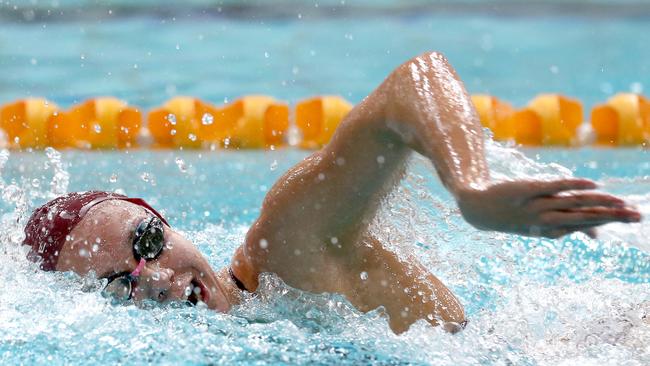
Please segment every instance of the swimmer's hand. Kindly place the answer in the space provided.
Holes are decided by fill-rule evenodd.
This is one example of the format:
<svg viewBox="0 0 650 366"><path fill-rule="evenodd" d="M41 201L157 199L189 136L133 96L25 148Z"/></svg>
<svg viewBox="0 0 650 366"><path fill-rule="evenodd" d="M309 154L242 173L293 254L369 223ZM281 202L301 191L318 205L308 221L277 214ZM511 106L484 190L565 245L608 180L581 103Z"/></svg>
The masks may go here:
<svg viewBox="0 0 650 366"><path fill-rule="evenodd" d="M494 184L482 189L468 189L460 191L456 194L459 207L464 218L475 227L485 230L492 230L530 236L542 236L552 238L557 238L576 231L584 232L592 237L596 235L594 229L598 226L613 222L631 223L641 221L641 214L634 209L627 207L624 201L612 195L588 191L596 188L596 184L589 180L581 179L563 179L554 181L516 181Z"/></svg>

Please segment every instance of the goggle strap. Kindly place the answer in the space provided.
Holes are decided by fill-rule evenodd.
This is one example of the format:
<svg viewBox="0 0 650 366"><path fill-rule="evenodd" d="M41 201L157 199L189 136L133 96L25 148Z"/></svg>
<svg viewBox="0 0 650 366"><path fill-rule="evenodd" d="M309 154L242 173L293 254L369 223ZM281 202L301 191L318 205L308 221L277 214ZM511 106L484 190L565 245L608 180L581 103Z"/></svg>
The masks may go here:
<svg viewBox="0 0 650 366"><path fill-rule="evenodd" d="M130 275L134 277L138 277L143 269L146 263L146 260L143 258L141 258L139 263L135 269Z"/></svg>

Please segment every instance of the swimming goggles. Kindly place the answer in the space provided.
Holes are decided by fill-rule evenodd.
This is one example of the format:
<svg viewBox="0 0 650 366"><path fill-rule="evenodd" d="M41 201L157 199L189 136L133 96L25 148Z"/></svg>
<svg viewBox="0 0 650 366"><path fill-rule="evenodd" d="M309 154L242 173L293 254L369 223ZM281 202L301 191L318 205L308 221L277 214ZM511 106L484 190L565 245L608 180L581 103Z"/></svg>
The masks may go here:
<svg viewBox="0 0 650 366"><path fill-rule="evenodd" d="M157 217L152 217L151 219L142 221L137 227L134 234L133 247L133 255L138 264L134 271L115 274L108 277L108 282L102 292L102 296L118 301L127 301L132 298L133 290L138 277L139 277L147 261L157 259L162 252L164 244L164 234L162 221Z"/></svg>

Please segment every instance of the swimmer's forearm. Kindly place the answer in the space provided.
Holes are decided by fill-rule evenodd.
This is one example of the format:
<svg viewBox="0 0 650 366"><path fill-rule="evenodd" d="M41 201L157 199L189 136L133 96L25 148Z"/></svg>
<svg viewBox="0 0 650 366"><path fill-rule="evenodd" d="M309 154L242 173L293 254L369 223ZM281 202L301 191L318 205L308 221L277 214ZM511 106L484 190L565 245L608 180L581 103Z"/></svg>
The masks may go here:
<svg viewBox="0 0 650 366"><path fill-rule="evenodd" d="M442 55L437 53L428 53L419 56L404 64L394 71L376 93L377 97L384 100L385 128L393 133L398 142L408 145L412 149L429 158L434 164L444 185L457 197L462 191L480 188L489 180L489 173L484 155L484 135L476 111L466 90L453 69Z"/></svg>

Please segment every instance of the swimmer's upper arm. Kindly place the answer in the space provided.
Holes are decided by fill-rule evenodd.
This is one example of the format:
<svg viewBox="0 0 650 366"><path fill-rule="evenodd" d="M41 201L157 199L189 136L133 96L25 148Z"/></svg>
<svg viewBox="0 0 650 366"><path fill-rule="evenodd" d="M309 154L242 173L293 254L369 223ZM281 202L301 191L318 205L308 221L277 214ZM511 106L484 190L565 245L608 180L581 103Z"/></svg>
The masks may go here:
<svg viewBox="0 0 650 366"><path fill-rule="evenodd" d="M434 163L445 185L454 192L473 181L485 178L486 172L481 128L466 91L445 59L439 53L427 53L413 59L397 68L374 92L353 108L340 125L329 144L292 168L276 182L265 198L260 215L249 231L244 245L233 264L236 273L237 262L247 262L251 275L243 280L246 286L257 287L257 274L266 271L277 273L294 287L312 287L314 279L325 288L336 288L335 282L347 276L341 268L359 259L358 246L382 199L400 179L411 151L415 150L430 158ZM322 276L323 271L332 272L332 276Z"/></svg>

